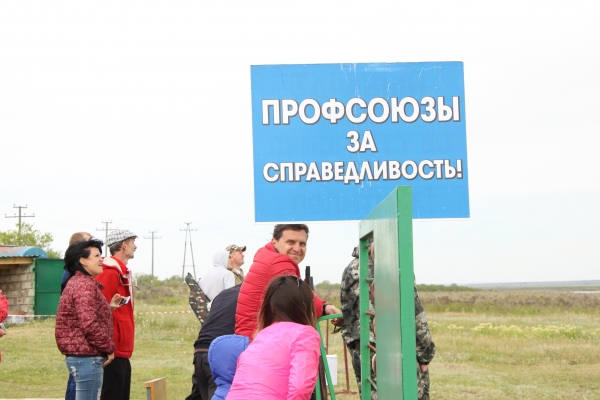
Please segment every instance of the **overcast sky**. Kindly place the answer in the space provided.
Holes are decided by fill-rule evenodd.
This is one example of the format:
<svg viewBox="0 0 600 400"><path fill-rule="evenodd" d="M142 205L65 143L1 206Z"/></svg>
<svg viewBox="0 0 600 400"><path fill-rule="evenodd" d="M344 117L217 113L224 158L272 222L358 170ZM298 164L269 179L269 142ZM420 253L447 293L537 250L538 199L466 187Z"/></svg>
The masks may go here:
<svg viewBox="0 0 600 400"><path fill-rule="evenodd" d="M390 2L324 1L283 2L267 1L146 1L60 2L56 1L4 2L0 3L0 217L0 231L14 228L13 205L29 205L25 212L36 216L23 220L55 236L54 248L64 252L71 232L85 230L104 238L102 221L114 221L110 226L132 230L140 236L135 259L128 264L136 272L151 272L151 229L163 238L155 241L155 273L162 278L182 273L186 222L191 222L194 257L198 276L212 266L212 253L233 243L247 246L246 270L256 250L270 239L273 224L254 224L250 65L285 64L446 61L464 61L471 218L463 220L414 220L415 271L418 283L461 283L600 279L600 181L597 161L600 145L598 102L600 61L600 28L595 1L507 1L494 3L470 1ZM358 222L312 223L305 265L311 265L315 281L339 281L358 237Z"/></svg>

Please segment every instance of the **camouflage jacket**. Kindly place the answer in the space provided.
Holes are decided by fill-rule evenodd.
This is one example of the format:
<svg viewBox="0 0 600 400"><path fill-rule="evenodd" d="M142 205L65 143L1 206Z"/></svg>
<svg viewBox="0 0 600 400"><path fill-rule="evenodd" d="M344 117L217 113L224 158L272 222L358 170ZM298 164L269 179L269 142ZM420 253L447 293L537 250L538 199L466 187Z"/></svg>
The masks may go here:
<svg viewBox="0 0 600 400"><path fill-rule="evenodd" d="M239 273L234 270L231 270L235 278L235 285L238 285L244 282L245 276L244 272L240 267L239 272Z"/></svg>
<svg viewBox="0 0 600 400"><path fill-rule="evenodd" d="M340 296L341 304L341 309L344 321L344 325L340 329L344 341L349 344L360 339L360 316L359 311L360 303L359 258L354 258L350 264L344 270L342 276ZM376 343L374 333L371 325L370 334L370 340L372 344ZM374 312L373 304L369 300L369 307L370 311ZM370 263L369 267L370 275L372 275L373 267Z"/></svg>
<svg viewBox="0 0 600 400"><path fill-rule="evenodd" d="M426 316L418 293L415 280L414 289L415 315L416 341L416 348L417 360L419 364L429 364L435 356L436 348L429 329Z"/></svg>
<svg viewBox="0 0 600 400"><path fill-rule="evenodd" d="M344 325L341 329L341 333L344 341L348 344L360 339L359 301L360 297L359 284L359 259L355 258L345 269L342 275L341 290L340 296L341 304L341 309L344 320ZM416 346L417 360L419 364L428 364L434 357L436 348L431 336L426 317L417 289L415 280L414 289L415 312ZM373 333L373 328L371 325L370 334L370 340L372 344L376 343L375 337ZM373 264L369 264L369 275L373 277L374 268ZM373 304L369 300L369 308L371 312L374 312Z"/></svg>

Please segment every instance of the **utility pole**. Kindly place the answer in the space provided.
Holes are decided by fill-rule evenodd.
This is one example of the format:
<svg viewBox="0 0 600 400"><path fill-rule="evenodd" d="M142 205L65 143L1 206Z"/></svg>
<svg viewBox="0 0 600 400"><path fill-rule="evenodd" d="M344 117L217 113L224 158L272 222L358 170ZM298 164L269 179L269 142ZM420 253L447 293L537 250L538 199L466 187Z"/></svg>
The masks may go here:
<svg viewBox="0 0 600 400"><path fill-rule="evenodd" d="M22 213L22 209L27 208L27 204L26 206L15 206L13 203L13 208L18 208L19 211L18 216L16 214L12 216L9 216L5 214L5 218L18 218L18 236L20 240L21 234L21 220L22 218L31 217L35 217L35 214L31 215L23 215Z"/></svg>
<svg viewBox="0 0 600 400"><path fill-rule="evenodd" d="M103 224L105 224L105 228L96 228L96 231L105 231L105 244L104 255L107 256L108 256L107 249L107 239L108 231L116 230L119 228L108 228L108 224L112 224L112 221L102 221Z"/></svg>
<svg viewBox="0 0 600 400"><path fill-rule="evenodd" d="M192 260L192 266L194 275L194 279L198 279L196 277L195 263L194 260L192 244L191 237L191 231L195 231L198 229L192 229L190 228L191 222L185 222L183 223L187 225L185 229L180 229L180 231L185 231L186 233L185 243L184 250L184 254L182 272L182 280L184 279L185 271L186 264L185 264L187 248L188 234L189 236L190 249Z"/></svg>
<svg viewBox="0 0 600 400"><path fill-rule="evenodd" d="M157 239L161 239L162 237L153 235L158 231L149 231L150 234L151 232L151 237L146 237L143 239L151 239L152 241L152 260L151 279L151 283L153 283L154 275L154 240Z"/></svg>

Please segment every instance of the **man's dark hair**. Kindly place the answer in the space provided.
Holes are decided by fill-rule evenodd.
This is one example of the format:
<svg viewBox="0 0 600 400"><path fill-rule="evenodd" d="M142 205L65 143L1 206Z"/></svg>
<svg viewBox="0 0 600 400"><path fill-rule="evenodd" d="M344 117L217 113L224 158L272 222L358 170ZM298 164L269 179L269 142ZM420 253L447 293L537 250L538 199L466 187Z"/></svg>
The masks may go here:
<svg viewBox="0 0 600 400"><path fill-rule="evenodd" d="M274 227L273 236L274 240L279 240L285 230L290 230L297 231L304 230L306 233L308 238L309 230L309 229L307 225L303 224L279 224Z"/></svg>
<svg viewBox="0 0 600 400"><path fill-rule="evenodd" d="M116 243L108 247L109 249L110 254L113 255L119 251L121 250L123 243L124 243L131 239L133 239L136 237L131 237Z"/></svg>
<svg viewBox="0 0 600 400"><path fill-rule="evenodd" d="M96 247L102 255L102 251L103 241L93 238L89 240L83 240L77 241L69 246L65 253L65 257L64 259L65 265L64 269L68 272L69 276L61 285L61 295L64 290L68 282L72 277L78 271L86 275L90 275L80 263L80 259L89 257L91 252L91 248Z"/></svg>
<svg viewBox="0 0 600 400"><path fill-rule="evenodd" d="M304 325L314 326L316 322L316 316L314 302L314 296L312 291L306 282L295 276L286 275L273 278L267 287L263 303L258 318L258 328L257 332L269 326L275 322L292 322Z"/></svg>

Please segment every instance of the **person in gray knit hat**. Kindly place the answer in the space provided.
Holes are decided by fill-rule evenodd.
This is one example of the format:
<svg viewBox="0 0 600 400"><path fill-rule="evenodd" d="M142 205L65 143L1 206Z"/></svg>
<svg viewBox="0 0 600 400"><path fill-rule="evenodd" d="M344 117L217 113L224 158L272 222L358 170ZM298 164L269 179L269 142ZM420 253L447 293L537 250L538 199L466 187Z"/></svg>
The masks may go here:
<svg viewBox="0 0 600 400"><path fill-rule="evenodd" d="M134 328L132 277L127 265L129 260L134 258L134 254L137 248L135 241L137 234L127 230L114 230L109 233L106 242L112 256L104 258L102 265L104 272L94 278L104 286L101 291L108 301L117 293L121 295L127 303L112 312L113 321L115 349L113 361L104 368L104 377L101 394L101 400L130 400L131 368L130 360L134 347Z"/></svg>

